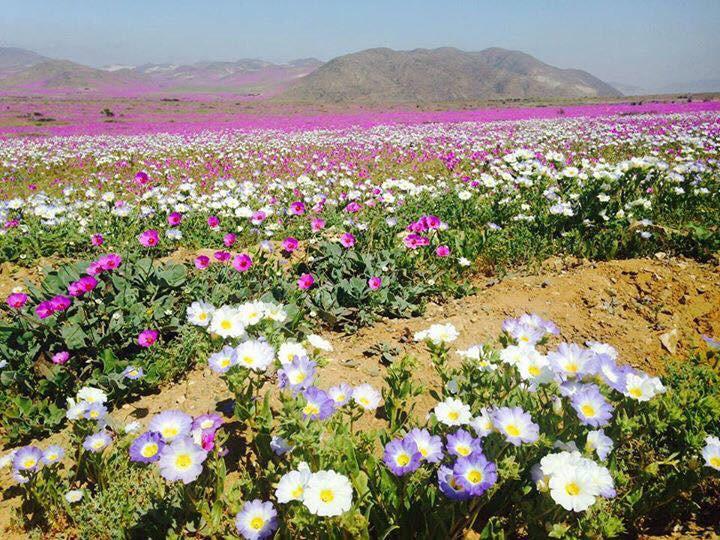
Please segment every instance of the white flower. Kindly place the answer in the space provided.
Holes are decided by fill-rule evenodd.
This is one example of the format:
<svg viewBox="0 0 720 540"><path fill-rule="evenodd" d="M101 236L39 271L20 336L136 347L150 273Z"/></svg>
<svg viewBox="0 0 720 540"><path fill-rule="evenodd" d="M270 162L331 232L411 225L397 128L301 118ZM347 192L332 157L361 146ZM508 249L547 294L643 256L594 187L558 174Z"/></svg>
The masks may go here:
<svg viewBox="0 0 720 540"><path fill-rule="evenodd" d="M226 306L222 306L213 313L211 322L209 326L209 331L224 338L230 337L234 338L238 338L245 335L245 326L242 321L239 314L235 309Z"/></svg>
<svg viewBox="0 0 720 540"><path fill-rule="evenodd" d="M141 426L139 422L137 421L133 421L124 426L124 431L127 435L128 434L137 432L139 430Z"/></svg>
<svg viewBox="0 0 720 540"><path fill-rule="evenodd" d="M475 417L468 423L475 431L478 437L484 437L490 434L494 428L492 417L488 409L483 408L478 416Z"/></svg>
<svg viewBox="0 0 720 540"><path fill-rule="evenodd" d="M191 324L204 327L208 326L215 311L214 305L200 301L195 301L186 310L188 320Z"/></svg>
<svg viewBox="0 0 720 540"><path fill-rule="evenodd" d="M78 502L83 499L84 494L83 490L69 490L64 496L68 503L74 503Z"/></svg>
<svg viewBox="0 0 720 540"><path fill-rule="evenodd" d="M256 325L264 318L266 310L266 305L262 302L248 302L238 306L237 310L239 318L245 327Z"/></svg>
<svg viewBox="0 0 720 540"><path fill-rule="evenodd" d="M303 502L311 513L320 516L338 516L349 510L352 505L353 493L351 483L347 477L333 471L319 471L311 475L306 487Z"/></svg>
<svg viewBox="0 0 720 540"><path fill-rule="evenodd" d="M291 501L301 501L303 500L306 487L312 475L307 467L300 470L295 470L287 473L282 476L279 481L275 492L278 503L287 503Z"/></svg>
<svg viewBox="0 0 720 540"><path fill-rule="evenodd" d="M85 402L89 404L98 403L105 403L107 400L107 396L102 390L90 387L85 386L80 389L77 394L77 399Z"/></svg>
<svg viewBox="0 0 720 540"><path fill-rule="evenodd" d="M275 359L275 352L272 346L265 342L257 340L248 340L239 345L236 349L237 365L256 371L265 371Z"/></svg>
<svg viewBox="0 0 720 540"><path fill-rule="evenodd" d="M710 467L716 470L720 471L720 440L716 437L708 437L706 440L707 445L703 448L702 453L706 466Z"/></svg>
<svg viewBox="0 0 720 540"><path fill-rule="evenodd" d="M598 430L590 431L587 436L585 447L585 452L595 452L601 460L605 460L612 450L614 445L612 439L604 434L604 430Z"/></svg>
<svg viewBox="0 0 720 540"><path fill-rule="evenodd" d="M318 350L329 352L333 350L331 343L327 340L318 335L314 334L311 334L306 337L308 343Z"/></svg>
<svg viewBox="0 0 720 540"><path fill-rule="evenodd" d="M265 318L272 320L276 322L283 323L287 318L287 314L283 306L279 304L271 303L265 303L264 310Z"/></svg>
<svg viewBox="0 0 720 540"><path fill-rule="evenodd" d="M554 373L550 367L550 363L546 357L533 348L528 347L520 358L517 367L523 380L530 381L539 384L543 384L551 382L554 377Z"/></svg>
<svg viewBox="0 0 720 540"><path fill-rule="evenodd" d="M438 345L452 342L456 340L459 334L456 328L450 323L445 324L434 324L430 326L430 328L424 331L417 332L414 336L415 341L419 341L430 340L433 344Z"/></svg>
<svg viewBox="0 0 720 540"><path fill-rule="evenodd" d="M73 421L78 419L82 417L87 410L88 406L88 403L84 401L77 402L72 398L68 398L68 408L66 414L66 419Z"/></svg>
<svg viewBox="0 0 720 540"><path fill-rule="evenodd" d="M292 341L287 341L281 345L278 351L278 358L283 366L292 362L296 356L299 357L304 357L308 356L307 350L299 343Z"/></svg>
<svg viewBox="0 0 720 540"><path fill-rule="evenodd" d="M459 400L454 398L446 398L445 401L438 403L434 409L434 413L439 422L451 426L456 426L468 424L472 418L470 410L470 407Z"/></svg>
<svg viewBox="0 0 720 540"><path fill-rule="evenodd" d="M550 494L554 501L569 511L580 512L586 510L595 503L597 491L593 478L589 469L575 466L563 468L555 472L550 478L549 484Z"/></svg>
<svg viewBox="0 0 720 540"><path fill-rule="evenodd" d="M365 383L357 386L353 389L352 400L366 410L374 410L379 406L381 399L381 393L374 388L369 384Z"/></svg>
<svg viewBox="0 0 720 540"><path fill-rule="evenodd" d="M656 394L665 392L665 388L659 378L655 377L651 377L644 373L638 374L629 373L626 377L626 388L624 394L629 397L638 401L648 401L653 398Z"/></svg>

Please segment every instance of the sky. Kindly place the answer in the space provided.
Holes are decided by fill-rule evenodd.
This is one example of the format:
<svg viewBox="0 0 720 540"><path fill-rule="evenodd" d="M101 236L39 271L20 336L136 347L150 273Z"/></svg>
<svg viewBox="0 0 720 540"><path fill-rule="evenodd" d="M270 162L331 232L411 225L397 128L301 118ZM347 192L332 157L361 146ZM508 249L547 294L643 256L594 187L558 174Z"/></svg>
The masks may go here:
<svg viewBox="0 0 720 540"><path fill-rule="evenodd" d="M584 69L606 81L652 89L679 82L720 78L720 0L436 0L254 0L0 0L0 46L20 46L54 58L62 58L97 67L110 64L187 63L203 60L233 60L241 58L259 58L277 62L306 57L325 59L372 47L388 47L401 50L452 46L471 51L494 46L520 50L558 67Z"/></svg>

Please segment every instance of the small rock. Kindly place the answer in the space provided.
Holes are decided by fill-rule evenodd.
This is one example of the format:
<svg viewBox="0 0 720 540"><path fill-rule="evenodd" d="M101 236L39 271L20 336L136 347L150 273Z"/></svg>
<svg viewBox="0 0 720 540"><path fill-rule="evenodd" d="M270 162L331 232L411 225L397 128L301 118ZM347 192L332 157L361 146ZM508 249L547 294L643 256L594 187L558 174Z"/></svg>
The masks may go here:
<svg viewBox="0 0 720 540"><path fill-rule="evenodd" d="M660 340L662 345L666 350L674 355L677 349L678 336L678 332L677 328L673 328L670 332L665 333L660 336Z"/></svg>
<svg viewBox="0 0 720 540"><path fill-rule="evenodd" d="M185 402L186 400L186 398L183 394L176 399L176 402L180 404Z"/></svg>
<svg viewBox="0 0 720 540"><path fill-rule="evenodd" d="M540 286L542 287L540 288L546 288L550 286L551 282L547 280L543 281Z"/></svg>
<svg viewBox="0 0 720 540"><path fill-rule="evenodd" d="M668 255L664 252L658 252L656 253L655 254L655 258L659 260L662 260L666 258L667 256Z"/></svg>

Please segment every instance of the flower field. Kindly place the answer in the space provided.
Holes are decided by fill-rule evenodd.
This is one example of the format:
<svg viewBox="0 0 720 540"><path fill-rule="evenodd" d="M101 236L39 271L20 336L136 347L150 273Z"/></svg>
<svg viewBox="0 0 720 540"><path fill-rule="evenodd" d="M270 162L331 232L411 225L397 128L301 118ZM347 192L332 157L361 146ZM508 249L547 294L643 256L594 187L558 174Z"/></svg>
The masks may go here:
<svg viewBox="0 0 720 540"><path fill-rule="evenodd" d="M545 111L503 121L471 114L443 119L426 117L316 125L238 126L104 134L94 127L65 136L0 139L0 423L4 534L45 538L592 538L631 537L689 522L716 528L720 500L720 289L720 112L710 103L629 112L619 106L561 115Z"/></svg>

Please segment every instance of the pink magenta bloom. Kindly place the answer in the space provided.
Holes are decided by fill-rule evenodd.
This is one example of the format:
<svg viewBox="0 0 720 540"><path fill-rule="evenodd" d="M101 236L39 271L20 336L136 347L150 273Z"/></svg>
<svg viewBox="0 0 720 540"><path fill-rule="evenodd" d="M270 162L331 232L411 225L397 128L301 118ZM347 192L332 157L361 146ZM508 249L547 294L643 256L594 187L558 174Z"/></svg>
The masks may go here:
<svg viewBox="0 0 720 540"><path fill-rule="evenodd" d="M23 293L13 293L8 296L6 301L7 305L15 309L19 309L23 307L26 303L28 299L27 295Z"/></svg>
<svg viewBox="0 0 720 540"><path fill-rule="evenodd" d="M380 277L374 276L368 280L368 285L371 290L375 290L379 289L382 285L382 280Z"/></svg>
<svg viewBox="0 0 720 540"><path fill-rule="evenodd" d="M236 240L236 235L232 233L227 233L223 238L223 242L225 246L229 248L231 247L235 244Z"/></svg>
<svg viewBox="0 0 720 540"><path fill-rule="evenodd" d="M209 227L214 229L219 227L220 225L220 219L216 216L212 215L208 217L207 222Z"/></svg>
<svg viewBox="0 0 720 540"><path fill-rule="evenodd" d="M251 258L247 253L242 253L234 257L232 264L233 268L239 272L244 272L250 269L253 263Z"/></svg>
<svg viewBox="0 0 720 540"><path fill-rule="evenodd" d="M152 247L156 246L159 242L159 235L157 231L153 229L149 229L140 234L138 238L140 244L146 247Z"/></svg>
<svg viewBox="0 0 720 540"><path fill-rule="evenodd" d="M99 265L102 270L106 271L110 271L116 269L121 265L122 259L120 255L114 253L110 253L101 257L96 261Z"/></svg>
<svg viewBox="0 0 720 540"><path fill-rule="evenodd" d="M210 262L210 258L204 255L199 255L201 256L196 257L194 261L194 264L196 268L202 270L206 269L209 266Z"/></svg>
<svg viewBox="0 0 720 540"><path fill-rule="evenodd" d="M141 185L142 185L146 184L149 180L149 178L147 173L143 171L140 171L136 173L135 178L135 183Z"/></svg>
<svg viewBox="0 0 720 540"><path fill-rule="evenodd" d="M38 304L35 308L35 315L40 319L44 319L54 314L54 310L52 307L50 302L45 301Z"/></svg>
<svg viewBox="0 0 720 540"><path fill-rule="evenodd" d="M302 290L306 290L310 288L314 285L315 281L312 275L307 273L303 273L298 280L298 287Z"/></svg>
<svg viewBox="0 0 720 540"><path fill-rule="evenodd" d="M97 233L99 234L93 234L91 237L91 244L96 247L97 247L101 246L104 242L104 238L101 234Z"/></svg>
<svg viewBox="0 0 720 540"><path fill-rule="evenodd" d="M182 214L178 212L173 212L168 216L167 220L169 225L174 227L179 225L182 221Z"/></svg>
<svg viewBox="0 0 720 540"><path fill-rule="evenodd" d="M356 243L356 239L354 235L346 232L341 235L340 240L341 245L342 245L347 248L351 248Z"/></svg>
<svg viewBox="0 0 720 540"><path fill-rule="evenodd" d="M446 257L450 255L450 250L448 246L444 245L441 245L437 247L435 252L438 257Z"/></svg>
<svg viewBox="0 0 720 540"><path fill-rule="evenodd" d="M356 202L351 202L345 207L345 211L349 213L355 213L359 212L362 208L360 204Z"/></svg>
<svg viewBox="0 0 720 540"><path fill-rule="evenodd" d="M290 204L289 213L295 215L301 215L305 213L305 204L301 201L295 201Z"/></svg>
<svg viewBox="0 0 720 540"><path fill-rule="evenodd" d="M61 365L65 364L68 360L69 360L70 356L69 352L65 351L61 351L56 353L52 356L51 360L54 364Z"/></svg>
<svg viewBox="0 0 720 540"><path fill-rule="evenodd" d="M72 303L71 299L63 295L58 295L49 300L49 304L54 312L59 311L63 311L70 307Z"/></svg>
<svg viewBox="0 0 720 540"><path fill-rule="evenodd" d="M293 237L286 237L282 242L282 249L287 252L291 253L297 249L298 245L298 240Z"/></svg>
<svg viewBox="0 0 720 540"><path fill-rule="evenodd" d="M219 250L214 253L214 258L220 262L224 262L230 259L231 255L229 252Z"/></svg>
<svg viewBox="0 0 720 540"><path fill-rule="evenodd" d="M157 341L158 337L158 332L154 330L150 329L146 329L141 332L138 336L137 343L142 347L147 348L151 346Z"/></svg>
<svg viewBox="0 0 720 540"><path fill-rule="evenodd" d="M311 225L311 229L313 232L317 232L325 227L326 223L324 219L320 218L316 218L312 220Z"/></svg>

